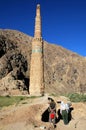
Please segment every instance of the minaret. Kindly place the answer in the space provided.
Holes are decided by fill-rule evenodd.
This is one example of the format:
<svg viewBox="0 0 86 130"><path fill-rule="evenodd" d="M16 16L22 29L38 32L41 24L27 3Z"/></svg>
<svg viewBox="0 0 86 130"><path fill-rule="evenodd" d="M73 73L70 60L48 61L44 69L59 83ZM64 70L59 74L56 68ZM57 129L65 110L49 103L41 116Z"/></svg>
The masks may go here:
<svg viewBox="0 0 86 130"><path fill-rule="evenodd" d="M35 28L34 37L32 41L32 52L31 57L30 72L30 84L29 89L30 95L38 96L43 95L44 95L44 72L43 57L43 42L41 34L41 21L40 10L40 6L38 3L36 11L35 25Z"/></svg>

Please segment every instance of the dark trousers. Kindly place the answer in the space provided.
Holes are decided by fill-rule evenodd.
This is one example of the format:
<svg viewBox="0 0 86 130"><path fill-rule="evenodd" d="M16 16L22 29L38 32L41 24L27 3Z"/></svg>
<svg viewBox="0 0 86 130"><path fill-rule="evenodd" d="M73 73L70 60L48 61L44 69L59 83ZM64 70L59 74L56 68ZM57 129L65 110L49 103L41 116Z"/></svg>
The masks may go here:
<svg viewBox="0 0 86 130"><path fill-rule="evenodd" d="M68 114L66 110L62 110L62 119L63 117L64 124L68 124Z"/></svg>

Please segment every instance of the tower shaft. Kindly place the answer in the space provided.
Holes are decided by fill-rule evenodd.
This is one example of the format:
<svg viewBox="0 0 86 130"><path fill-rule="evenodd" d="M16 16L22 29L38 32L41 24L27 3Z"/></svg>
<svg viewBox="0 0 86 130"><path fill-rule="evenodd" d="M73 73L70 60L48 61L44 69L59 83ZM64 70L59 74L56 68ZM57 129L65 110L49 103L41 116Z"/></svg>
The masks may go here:
<svg viewBox="0 0 86 130"><path fill-rule="evenodd" d="M40 6L38 3L36 11L35 26L34 37L32 41L32 52L31 57L30 72L30 85L29 92L30 90L30 95L37 95L35 96L43 95L44 93L44 73L43 58L43 41L41 35L41 21L40 10Z"/></svg>
<svg viewBox="0 0 86 130"><path fill-rule="evenodd" d="M37 38L41 38L41 20L40 9L40 5L38 3L37 7L36 12L35 24L35 28L34 37Z"/></svg>

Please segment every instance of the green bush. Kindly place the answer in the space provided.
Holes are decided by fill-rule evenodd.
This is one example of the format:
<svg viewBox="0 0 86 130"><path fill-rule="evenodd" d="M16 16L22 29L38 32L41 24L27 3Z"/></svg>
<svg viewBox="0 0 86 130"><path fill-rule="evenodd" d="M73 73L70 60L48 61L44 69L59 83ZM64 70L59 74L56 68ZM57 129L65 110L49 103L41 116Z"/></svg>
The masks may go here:
<svg viewBox="0 0 86 130"><path fill-rule="evenodd" d="M17 105L18 104L22 101L28 99L30 99L39 98L35 96L25 97L27 96L11 96L7 95L9 96L0 96L0 108L4 107L5 106L9 106L15 104Z"/></svg>
<svg viewBox="0 0 86 130"><path fill-rule="evenodd" d="M9 106L10 105L17 104L21 101L26 99L28 97L18 96L11 96L13 97L9 96L0 96L0 107Z"/></svg>
<svg viewBox="0 0 86 130"><path fill-rule="evenodd" d="M69 94L66 96L71 100L69 101L76 102L86 102L86 94L73 93Z"/></svg>

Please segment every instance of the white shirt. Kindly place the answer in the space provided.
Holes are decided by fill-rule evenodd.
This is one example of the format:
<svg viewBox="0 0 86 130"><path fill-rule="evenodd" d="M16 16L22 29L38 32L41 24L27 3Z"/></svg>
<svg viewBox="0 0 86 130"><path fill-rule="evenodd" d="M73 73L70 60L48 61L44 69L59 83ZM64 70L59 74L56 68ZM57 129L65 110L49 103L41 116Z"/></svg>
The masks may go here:
<svg viewBox="0 0 86 130"><path fill-rule="evenodd" d="M60 108L60 111L62 114L62 110L66 110L68 113L69 108L68 104L65 104L62 100Z"/></svg>

